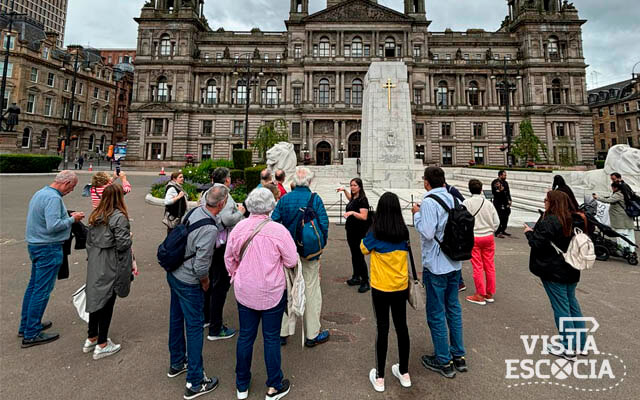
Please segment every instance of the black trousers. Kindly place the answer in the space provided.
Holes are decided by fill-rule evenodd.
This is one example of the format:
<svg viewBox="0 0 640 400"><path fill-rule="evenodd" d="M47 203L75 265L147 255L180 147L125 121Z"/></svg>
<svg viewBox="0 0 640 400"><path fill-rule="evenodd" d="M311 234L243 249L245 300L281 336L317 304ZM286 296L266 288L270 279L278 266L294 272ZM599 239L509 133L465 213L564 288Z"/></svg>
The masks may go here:
<svg viewBox="0 0 640 400"><path fill-rule="evenodd" d="M508 207L504 206L504 208L501 206L496 206L496 210L497 210L500 222L500 224L498 230L494 233L497 235L506 232L511 211L512 210Z"/></svg>
<svg viewBox="0 0 640 400"><path fill-rule="evenodd" d="M95 312L89 314L88 331L88 338L98 337L98 344L102 344L107 342L108 334L116 298L115 292L107 302L103 308Z"/></svg>
<svg viewBox="0 0 640 400"><path fill-rule="evenodd" d="M223 322L223 311L230 285L230 277L226 268L224 260L224 256L226 245L220 247L215 249L212 259L212 264L209 270L210 285L209 289L205 294L204 319L206 323L210 323L209 332L209 336L217 335L222 328Z"/></svg>
<svg viewBox="0 0 640 400"><path fill-rule="evenodd" d="M388 333L390 325L389 318L389 310L391 313L397 336L399 359L399 369L401 374L408 373L408 368L410 348L410 341L406 315L406 306L408 298L408 289L396 292L384 292L372 288L372 301L377 328L376 343L376 361L377 377L384 378L387 351L388 347Z"/></svg>
<svg viewBox="0 0 640 400"><path fill-rule="evenodd" d="M360 278L364 282L368 282L368 268L364 256L361 251L360 246L361 242L365 235L361 230L351 229L347 229L347 241L351 253L353 272L353 276Z"/></svg>

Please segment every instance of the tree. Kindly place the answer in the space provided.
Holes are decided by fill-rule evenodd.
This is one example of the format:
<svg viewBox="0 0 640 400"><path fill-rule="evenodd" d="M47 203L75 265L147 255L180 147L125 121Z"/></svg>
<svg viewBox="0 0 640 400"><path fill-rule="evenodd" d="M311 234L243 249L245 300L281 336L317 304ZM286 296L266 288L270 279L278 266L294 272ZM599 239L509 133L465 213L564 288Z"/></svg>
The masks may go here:
<svg viewBox="0 0 640 400"><path fill-rule="evenodd" d="M286 119L278 119L273 121L265 123L259 127L256 137L252 144L253 149L257 151L264 161L266 160L266 152L272 147L279 142L288 141L289 136Z"/></svg>
<svg viewBox="0 0 640 400"><path fill-rule="evenodd" d="M547 148L546 146L534 132L530 119L525 119L520 124L520 135L515 140L512 146L512 155L518 159L523 159L525 164L529 161L539 162L540 160L539 151L541 151L545 158L548 159Z"/></svg>

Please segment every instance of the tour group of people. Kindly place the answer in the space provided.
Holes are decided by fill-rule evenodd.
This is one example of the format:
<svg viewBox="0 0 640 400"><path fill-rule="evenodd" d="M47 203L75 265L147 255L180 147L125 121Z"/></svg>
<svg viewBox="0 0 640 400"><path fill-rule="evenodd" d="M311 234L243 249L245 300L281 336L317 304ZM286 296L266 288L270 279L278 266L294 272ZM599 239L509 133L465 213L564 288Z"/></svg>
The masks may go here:
<svg viewBox="0 0 640 400"><path fill-rule="evenodd" d="M258 329L261 323L267 379L266 399L281 399L289 393L292 385L282 372L281 348L295 331L296 316L290 309L298 294L291 278L299 268L304 281L305 310L301 322L305 347L312 348L330 340L330 331L321 327L322 294L319 275L323 249L310 253L297 238L308 213L322 247L328 242L329 220L322 198L311 191L313 174L307 167L296 167L289 191L284 187L286 172L262 170L260 185L239 205L230 196L231 176L228 168L216 168L198 206L188 211L183 174L175 171L167 185L163 222L169 236L179 224L198 226L187 234L184 263L166 275L170 293L168 345L169 349L169 379L186 373L185 399L189 400L213 391L219 385L218 379L205 373L202 351L204 338L210 341L226 340L237 336L235 373L238 400L249 398L252 356ZM483 196L483 183L473 178L468 184L471 197L466 200L455 187L448 185L441 167L427 167L423 176L425 196L412 207L413 223L420 238L422 277L426 295L426 319L435 353L421 356L422 366L449 379L468 370L463 334L462 310L457 293L465 288L461 273L462 261L453 261L441 248L451 209L461 202L474 219L474 244L471 256L475 293L465 299L480 306L496 301L495 240L511 234L506 232L512 200L505 170L491 184L492 202ZM398 195L388 192L381 196L375 208L370 205L361 179L353 178L348 188L337 188L350 200L345 210L347 243L352 256L353 275L346 284L358 287L358 293L371 292L376 329L374 368L369 371L369 380L377 393L385 390L386 357L391 314L397 337L399 361L391 366L391 372L403 388L412 386L409 370L410 340L405 307L410 295L409 259L411 246ZM93 176L90 192L93 210L88 219L86 246L88 256L85 312L89 312L88 333L82 350L97 360L117 353L122 348L108 337L116 297L126 297L137 271L125 195L132 190L125 173L110 175L100 172ZM69 239L73 224L80 224L85 216L82 212L68 212L62 198L73 191L79 180L73 171L65 170L56 175L54 182L38 191L29 202L26 231L27 249L32 262L31 277L24 295L19 332L24 348L52 342L60 336L48 330L53 323L42 319L63 259L63 243ZM576 225L587 232L587 221L578 214L576 197L560 176L545 197L545 209L535 226L525 226L524 232L531 248L530 271L541 279L558 324L561 317L582 317L575 291L581 275L553 249L567 250ZM632 229L622 217L627 199L634 194L618 174L612 174L612 196L597 199L611 204L612 223L616 229ZM222 317L228 291L233 284L239 320L238 327L226 326ZM566 335L563 348L550 348L551 353L572 361L584 353L581 344Z"/></svg>

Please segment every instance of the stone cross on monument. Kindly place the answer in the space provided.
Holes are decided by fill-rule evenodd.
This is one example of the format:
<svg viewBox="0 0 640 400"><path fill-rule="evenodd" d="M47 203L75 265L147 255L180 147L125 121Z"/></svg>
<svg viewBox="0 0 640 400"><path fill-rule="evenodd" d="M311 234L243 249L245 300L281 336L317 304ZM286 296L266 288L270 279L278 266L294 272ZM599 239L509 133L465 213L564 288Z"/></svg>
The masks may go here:
<svg viewBox="0 0 640 400"><path fill-rule="evenodd" d="M390 112L391 108L391 90L392 88L396 88L396 85L393 85L391 79L392 78L388 78L387 82L383 87L383 88L388 89L388 109Z"/></svg>

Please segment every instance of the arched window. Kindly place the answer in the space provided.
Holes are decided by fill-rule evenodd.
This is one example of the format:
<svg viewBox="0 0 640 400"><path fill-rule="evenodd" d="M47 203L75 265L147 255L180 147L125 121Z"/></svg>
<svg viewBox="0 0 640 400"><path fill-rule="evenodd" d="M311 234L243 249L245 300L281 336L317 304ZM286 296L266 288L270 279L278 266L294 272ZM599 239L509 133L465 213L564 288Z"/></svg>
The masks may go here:
<svg viewBox="0 0 640 400"><path fill-rule="evenodd" d="M106 136L104 135L102 135L100 142L100 148L101 152L103 152L105 151L106 141Z"/></svg>
<svg viewBox="0 0 640 400"><path fill-rule="evenodd" d="M42 148L46 149L48 144L48 129L47 131L46 129L42 131L40 138L40 142L39 144L40 148Z"/></svg>
<svg viewBox="0 0 640 400"><path fill-rule="evenodd" d="M31 128L27 128L24 128L22 139L21 147L24 148L28 148L30 147L31 137Z"/></svg>
<svg viewBox="0 0 640 400"><path fill-rule="evenodd" d="M267 82L267 86L266 103L269 105L274 105L278 103L278 93L277 89L276 82L275 80L270 80Z"/></svg>
<svg viewBox="0 0 640 400"><path fill-rule="evenodd" d="M218 103L217 102L217 89L216 82L214 79L210 79L207 83L206 92L205 103L210 105Z"/></svg>
<svg viewBox="0 0 640 400"><path fill-rule="evenodd" d="M548 50L549 58L554 59L555 59L559 57L558 44L558 38L554 36L549 37L548 46Z"/></svg>
<svg viewBox="0 0 640 400"><path fill-rule="evenodd" d="M169 101L169 88L166 77L161 77L158 79L157 94L157 101L161 102L165 102Z"/></svg>
<svg viewBox="0 0 640 400"><path fill-rule="evenodd" d="M363 47L362 40L360 37L356 37L352 40L351 49L351 53L352 57L362 57L363 53Z"/></svg>
<svg viewBox="0 0 640 400"><path fill-rule="evenodd" d="M440 106L444 107L448 106L448 86L446 81L442 81L438 84L437 95L437 105Z"/></svg>
<svg viewBox="0 0 640 400"><path fill-rule="evenodd" d="M478 106L479 104L479 92L478 85L476 81L471 81L469 84L469 90L468 88L469 98L469 104L472 106Z"/></svg>
<svg viewBox="0 0 640 400"><path fill-rule="evenodd" d="M552 104L562 104L562 83L560 79L554 79L552 82L552 90L551 88L552 96Z"/></svg>
<svg viewBox="0 0 640 400"><path fill-rule="evenodd" d="M171 55L171 45L170 38L168 34L165 34L161 36L160 41L160 55L163 56L167 56Z"/></svg>
<svg viewBox="0 0 640 400"><path fill-rule="evenodd" d="M319 85L319 103L322 104L329 104L329 83L328 79L324 78L320 80Z"/></svg>
<svg viewBox="0 0 640 400"><path fill-rule="evenodd" d="M237 83L237 104L244 104L247 100L247 86L245 81L240 79Z"/></svg>
<svg viewBox="0 0 640 400"><path fill-rule="evenodd" d="M388 37L385 41L385 57L394 57L396 56L395 47L396 49L395 39L392 37Z"/></svg>
<svg viewBox="0 0 640 400"><path fill-rule="evenodd" d="M322 57L329 57L330 53L330 43L328 38L323 36L320 40L319 49L319 56Z"/></svg>
<svg viewBox="0 0 640 400"><path fill-rule="evenodd" d="M95 149L95 135L93 134L91 134L89 138L88 150L90 151L94 151Z"/></svg>
<svg viewBox="0 0 640 400"><path fill-rule="evenodd" d="M361 80L359 79L354 79L352 82L352 100L353 104L357 105L361 105L363 100L363 84Z"/></svg>

